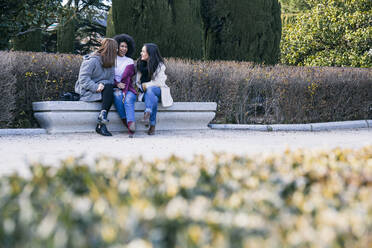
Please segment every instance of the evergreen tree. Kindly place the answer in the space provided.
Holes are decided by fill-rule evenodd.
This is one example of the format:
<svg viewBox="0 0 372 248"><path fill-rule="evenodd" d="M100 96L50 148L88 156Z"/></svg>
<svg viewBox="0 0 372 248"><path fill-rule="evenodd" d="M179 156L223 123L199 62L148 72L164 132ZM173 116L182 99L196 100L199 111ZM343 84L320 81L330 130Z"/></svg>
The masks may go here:
<svg viewBox="0 0 372 248"><path fill-rule="evenodd" d="M114 25L112 17L112 9L111 7L108 13L107 22L106 33L106 37L112 37L116 35L114 34L116 34Z"/></svg>
<svg viewBox="0 0 372 248"><path fill-rule="evenodd" d="M281 34L280 6L277 0L163 0L154 1L150 0L139 1L135 0L113 0L112 11L112 17L116 34L121 33L127 33L134 36L139 50L144 42L156 42L160 47L164 56L169 57L176 57L236 60L247 60L272 64L277 62L279 57L279 46Z"/></svg>
<svg viewBox="0 0 372 248"><path fill-rule="evenodd" d="M275 0L253 0L249 1L243 0L232 0L228 1L222 0L201 0L204 35L204 40L205 58L210 59L245 60L273 64L277 62L279 57L280 52L279 48L281 33L280 4Z"/></svg>
<svg viewBox="0 0 372 248"><path fill-rule="evenodd" d="M20 34L13 39L13 49L19 51L27 51L40 52L42 48L41 49L41 45L42 33L40 29L35 29L34 31L30 31L24 34Z"/></svg>
<svg viewBox="0 0 372 248"><path fill-rule="evenodd" d="M74 18L70 18L66 23L60 23L58 27L57 34L57 51L61 53L73 53L74 51L75 30L75 22Z"/></svg>
<svg viewBox="0 0 372 248"><path fill-rule="evenodd" d="M139 0L112 0L112 16L115 30L115 34L126 33L134 37L137 45L135 54L138 54L143 44L151 42L156 43L160 46L163 56L187 57L202 58L202 52L201 48L202 42L202 30L200 20L200 8L198 1L180 0L175 1L169 0L161 0L157 1L149 0L137 1Z"/></svg>

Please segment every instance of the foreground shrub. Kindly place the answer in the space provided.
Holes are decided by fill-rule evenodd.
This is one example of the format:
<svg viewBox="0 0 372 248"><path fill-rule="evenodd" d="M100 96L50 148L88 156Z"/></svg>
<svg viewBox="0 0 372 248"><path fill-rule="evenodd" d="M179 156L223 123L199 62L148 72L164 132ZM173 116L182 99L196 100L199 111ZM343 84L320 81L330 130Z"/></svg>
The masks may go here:
<svg viewBox="0 0 372 248"><path fill-rule="evenodd" d="M175 157L146 163L142 159L124 161L108 158L99 159L91 168L78 159L70 158L64 161L60 168L37 165L31 167L31 177L25 178L15 175L1 177L0 182L0 247L224 247L372 247L372 145L358 150L336 149L329 151L288 151L280 155L250 157L227 155L216 155L212 158L196 157L190 162Z"/></svg>
<svg viewBox="0 0 372 248"><path fill-rule="evenodd" d="M372 119L372 70L365 68L305 67L275 66L260 66L245 62L218 61L214 62L209 62L175 59L169 58L167 62L168 84L171 88L171 92L175 101L213 101L218 103L217 116L214 122L233 123L302 123L367 119ZM0 65L3 69L0 73L0 87L4 89L3 96L0 100L0 127L26 127L37 126L36 122L32 115L32 102L43 100L57 100L59 95L64 91L73 91L76 82L81 61L81 56L57 54L9 52L0 52Z"/></svg>

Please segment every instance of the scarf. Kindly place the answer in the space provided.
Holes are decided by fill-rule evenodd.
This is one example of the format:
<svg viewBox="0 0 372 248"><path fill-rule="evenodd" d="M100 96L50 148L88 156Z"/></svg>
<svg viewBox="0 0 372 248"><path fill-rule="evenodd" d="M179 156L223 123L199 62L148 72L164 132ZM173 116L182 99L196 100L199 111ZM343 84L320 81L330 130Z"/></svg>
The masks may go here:
<svg viewBox="0 0 372 248"><path fill-rule="evenodd" d="M141 73L141 77L140 80L141 84L147 82L151 81L151 77L150 79L149 74L147 66L147 62L141 60L140 63L139 69Z"/></svg>

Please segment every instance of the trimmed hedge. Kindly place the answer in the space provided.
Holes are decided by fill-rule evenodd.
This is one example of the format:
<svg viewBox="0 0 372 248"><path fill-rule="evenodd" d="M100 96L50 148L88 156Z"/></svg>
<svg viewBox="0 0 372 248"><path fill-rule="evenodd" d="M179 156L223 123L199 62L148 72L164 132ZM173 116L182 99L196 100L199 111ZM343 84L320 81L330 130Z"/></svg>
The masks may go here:
<svg viewBox="0 0 372 248"><path fill-rule="evenodd" d="M372 70L368 68L304 67L278 66L261 66L245 62L221 61L206 62L168 58L167 63L168 86L170 86L172 95L175 101L213 101L218 103L217 115L214 123L303 123L365 119L372 119ZM18 52L0 52L1 59L0 65L3 69L0 73L0 87L4 89L3 96L0 100L0 127L33 127L37 125L32 116L32 102L43 100L57 100L59 95L64 91L73 91L76 82L81 61L81 56L61 54L31 53Z"/></svg>
<svg viewBox="0 0 372 248"><path fill-rule="evenodd" d="M31 167L31 175L28 179L16 175L0 177L0 246L4 248L18 247L84 247L170 248L215 247L227 248L254 247L333 247L337 248L372 247L372 145L357 150L343 149L320 151L288 151L278 155L248 157L220 154L208 159L200 155L189 162L175 157L149 162L141 160L123 161L110 158L101 158L91 166L82 163L80 159L68 158L59 167L36 164Z"/></svg>
<svg viewBox="0 0 372 248"><path fill-rule="evenodd" d="M66 54L53 54L25 52L10 52L0 51L0 68L4 68L0 72L0 85L4 90L0 102L0 127L36 127L37 123L33 116L32 107L32 102L43 100L57 100L60 95L65 91L73 91L75 83L77 79L80 66L82 60L81 56Z"/></svg>

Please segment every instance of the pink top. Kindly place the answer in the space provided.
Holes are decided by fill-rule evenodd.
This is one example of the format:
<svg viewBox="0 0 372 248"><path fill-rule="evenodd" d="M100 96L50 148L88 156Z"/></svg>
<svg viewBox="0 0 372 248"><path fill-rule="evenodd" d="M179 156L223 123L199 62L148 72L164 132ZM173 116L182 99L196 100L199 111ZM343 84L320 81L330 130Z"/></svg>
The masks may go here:
<svg viewBox="0 0 372 248"><path fill-rule="evenodd" d="M134 92L132 93L137 94L137 91L134 89L132 81L132 77L134 76L135 72L134 64L130 64L126 66L123 73L121 77L121 81L120 82L116 81L115 79L115 85L116 87L118 83L124 83L125 86L122 90L125 94L129 91Z"/></svg>

